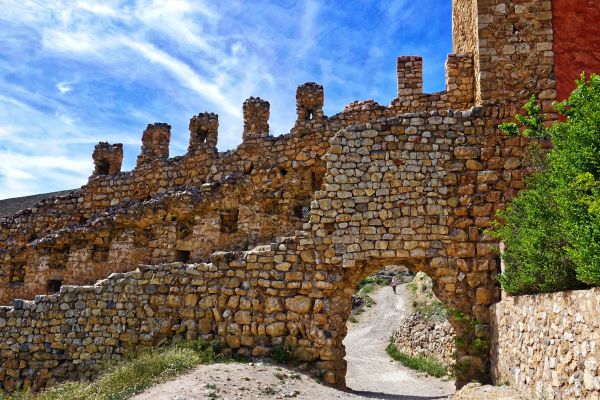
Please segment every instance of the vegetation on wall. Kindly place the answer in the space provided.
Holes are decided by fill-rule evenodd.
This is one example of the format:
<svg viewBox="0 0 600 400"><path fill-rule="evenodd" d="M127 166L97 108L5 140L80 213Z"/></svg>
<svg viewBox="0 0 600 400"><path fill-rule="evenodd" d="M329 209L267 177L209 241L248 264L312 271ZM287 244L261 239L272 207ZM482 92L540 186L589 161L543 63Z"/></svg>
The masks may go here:
<svg viewBox="0 0 600 400"><path fill-rule="evenodd" d="M506 266L504 273L499 278L504 289L510 294L525 294L575 289L600 285L600 75L592 75L588 81L582 74L576 89L566 101L555 104L555 109L563 118L546 129L543 123L543 117L534 97L525 106L528 115L518 115L516 123L501 124L500 129L510 136L521 135L531 138L551 139L552 147L547 153L540 152L536 145L531 146L530 156L533 173L526 180L527 188L509 203L505 210L499 212L492 233L506 244L506 249L502 256Z"/></svg>

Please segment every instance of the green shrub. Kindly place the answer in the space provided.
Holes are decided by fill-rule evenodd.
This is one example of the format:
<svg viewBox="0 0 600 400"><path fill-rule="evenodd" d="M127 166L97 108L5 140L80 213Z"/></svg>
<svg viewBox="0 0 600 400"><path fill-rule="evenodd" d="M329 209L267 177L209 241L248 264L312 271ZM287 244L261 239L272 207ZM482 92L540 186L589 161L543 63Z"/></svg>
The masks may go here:
<svg viewBox="0 0 600 400"><path fill-rule="evenodd" d="M386 348L386 352L390 355L390 357L407 367L416 370L421 371L438 378L448 375L448 369L436 360L430 357L422 356L410 356L398 350L392 340L390 338L390 342Z"/></svg>
<svg viewBox="0 0 600 400"><path fill-rule="evenodd" d="M291 346L284 343L274 346L272 354L272 358L276 361L282 364L287 364L293 361L293 352Z"/></svg>
<svg viewBox="0 0 600 400"><path fill-rule="evenodd" d="M565 118L564 122L556 122L548 129L544 127L540 108L533 97L525 107L529 116L520 116L516 119L523 128L522 134L527 137L540 138L548 137L552 143L552 149L542 156L534 147L530 153L534 156L532 162L534 172L526 178L527 188L508 204L505 210L500 212L491 233L506 243L506 249L503 256L507 270L499 277L504 290L512 294L524 294L584 288L589 285L600 285L600 76L593 74L587 82L584 76L577 83L577 88L566 101L555 104L555 108ZM499 126L508 135L518 134L520 129L514 122Z"/></svg>

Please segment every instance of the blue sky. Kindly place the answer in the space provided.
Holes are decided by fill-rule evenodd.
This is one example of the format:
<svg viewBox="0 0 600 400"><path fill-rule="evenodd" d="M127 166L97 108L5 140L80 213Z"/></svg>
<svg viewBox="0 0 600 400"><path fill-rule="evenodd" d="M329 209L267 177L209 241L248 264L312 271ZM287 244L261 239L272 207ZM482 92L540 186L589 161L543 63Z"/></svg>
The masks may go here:
<svg viewBox="0 0 600 400"><path fill-rule="evenodd" d="M306 1L100 0L0 0L0 174L0 199L79 187L86 182L93 169L91 154L97 141L123 142L125 151L123 170L131 170L139 151L142 131L150 122L166 122L172 125L171 156L184 154L187 148L189 119L198 112L209 111L220 114L219 150L234 149L241 141L243 100L252 95L268 100L271 105L270 125L273 136L288 132L295 119L295 88L305 81L317 81L325 87L325 114L334 115L351 101L371 98L388 105L396 92L395 60L398 55L420 55L424 57L424 88L427 92L444 90L444 60L451 49L451 0L386 0Z"/></svg>

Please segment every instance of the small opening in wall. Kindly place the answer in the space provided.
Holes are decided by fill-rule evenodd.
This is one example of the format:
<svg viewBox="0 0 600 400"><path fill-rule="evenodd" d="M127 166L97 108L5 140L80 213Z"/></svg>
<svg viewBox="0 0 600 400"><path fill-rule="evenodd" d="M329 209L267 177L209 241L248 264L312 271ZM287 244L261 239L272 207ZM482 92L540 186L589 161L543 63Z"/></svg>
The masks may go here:
<svg viewBox="0 0 600 400"><path fill-rule="evenodd" d="M206 130L199 129L196 134L197 136L197 141L200 142L205 142L207 138L208 134L208 131Z"/></svg>
<svg viewBox="0 0 600 400"><path fill-rule="evenodd" d="M96 166L98 175L108 175L110 170L110 162L107 160L99 160Z"/></svg>
<svg viewBox="0 0 600 400"><path fill-rule="evenodd" d="M330 223L324 223L324 228L327 234L329 235L333 233L334 231L334 223L332 222L328 222Z"/></svg>
<svg viewBox="0 0 600 400"><path fill-rule="evenodd" d="M52 279L48 281L47 287L48 291L52 293L56 293L59 292L63 281L58 279Z"/></svg>
<svg viewBox="0 0 600 400"><path fill-rule="evenodd" d="M175 257L175 261L180 262L185 262L189 261L190 257L190 251L180 250L176 250Z"/></svg>
<svg viewBox="0 0 600 400"><path fill-rule="evenodd" d="M296 218L298 218L302 219L303 215L302 208L303 210L303 206L302 205L298 205L293 208L293 213Z"/></svg>
<svg viewBox="0 0 600 400"><path fill-rule="evenodd" d="M306 112L306 120L312 120L314 117L314 110L312 109L307 109Z"/></svg>
<svg viewBox="0 0 600 400"><path fill-rule="evenodd" d="M103 244L101 245L94 244L92 251L92 261L97 262L104 262L108 261L109 255L109 246Z"/></svg>
<svg viewBox="0 0 600 400"><path fill-rule="evenodd" d="M233 209L229 210L221 211L220 218L220 229L221 233L233 233L237 231L238 227L239 209Z"/></svg>
<svg viewBox="0 0 600 400"><path fill-rule="evenodd" d="M252 162L250 161L246 161L248 162L244 162L243 166L243 170L245 174L251 174L254 169L254 166Z"/></svg>
<svg viewBox="0 0 600 400"><path fill-rule="evenodd" d="M308 221L308 220L310 216L310 206L306 205L296 205L293 210L294 216L304 221Z"/></svg>
<svg viewBox="0 0 600 400"><path fill-rule="evenodd" d="M288 171L286 170L288 169L283 168L279 168L279 172L282 176L286 176Z"/></svg>
<svg viewBox="0 0 600 400"><path fill-rule="evenodd" d="M322 175L317 176L315 172L311 172L311 188L313 192L320 189L321 185L322 185L323 177Z"/></svg>
<svg viewBox="0 0 600 400"><path fill-rule="evenodd" d="M25 273L25 262L16 262L11 266L10 283L12 285L21 285L24 283Z"/></svg>

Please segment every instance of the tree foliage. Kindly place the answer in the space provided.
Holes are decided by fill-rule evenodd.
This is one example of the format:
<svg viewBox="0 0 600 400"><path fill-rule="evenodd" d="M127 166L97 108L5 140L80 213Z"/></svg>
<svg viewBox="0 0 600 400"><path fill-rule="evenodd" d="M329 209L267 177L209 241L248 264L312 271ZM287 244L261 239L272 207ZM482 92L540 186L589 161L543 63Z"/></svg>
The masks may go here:
<svg viewBox="0 0 600 400"><path fill-rule="evenodd" d="M575 90L565 102L555 103L555 110L564 117L564 121L556 122L548 129L544 126L540 108L533 96L526 106L527 116L518 115L516 123L501 124L500 129L508 135L521 135L534 138L550 138L553 148L540 158L539 166L526 180L527 188L508 204L505 210L499 212L492 233L507 244L503 257L507 269L499 278L505 290L512 294L537 293L581 288L591 285L600 285L600 75L592 75L588 81L583 74Z"/></svg>

